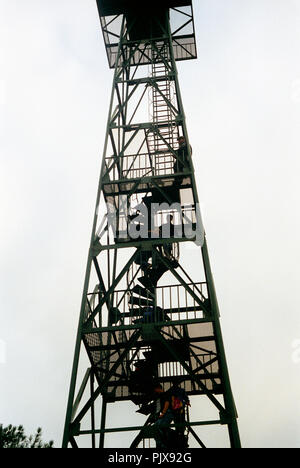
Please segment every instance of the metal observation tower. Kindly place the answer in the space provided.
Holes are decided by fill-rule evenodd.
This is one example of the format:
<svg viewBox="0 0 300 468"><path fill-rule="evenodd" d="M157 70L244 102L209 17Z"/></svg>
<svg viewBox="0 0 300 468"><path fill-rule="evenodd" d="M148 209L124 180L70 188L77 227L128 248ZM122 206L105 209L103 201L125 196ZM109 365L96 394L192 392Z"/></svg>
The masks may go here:
<svg viewBox="0 0 300 468"><path fill-rule="evenodd" d="M97 0L99 13L109 65L114 71L113 83L102 164L84 286L65 423L63 447L120 448L120 440L128 439L130 448L155 447L152 409L155 402L152 392L153 384L159 382L165 391L176 385L185 390L191 400L191 407L186 408L184 421L181 426L190 447L205 447L214 440L225 441L224 446L240 448L237 416L230 383L220 325L218 307L204 230L202 225L192 159L200 155L192 155L175 62L197 58L192 5L192 0L164 0L148 2L132 0ZM178 423L172 423L171 430L178 430ZM192 264L189 249L194 249Z"/></svg>

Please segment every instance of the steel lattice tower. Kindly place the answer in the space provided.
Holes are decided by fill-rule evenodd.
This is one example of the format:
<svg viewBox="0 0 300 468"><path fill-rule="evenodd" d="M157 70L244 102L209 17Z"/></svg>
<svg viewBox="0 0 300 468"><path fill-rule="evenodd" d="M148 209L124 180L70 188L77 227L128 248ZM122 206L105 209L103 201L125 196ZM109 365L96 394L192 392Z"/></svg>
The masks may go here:
<svg viewBox="0 0 300 468"><path fill-rule="evenodd" d="M63 447L79 447L81 438L89 447L105 447L105 434L133 431L132 448L148 443L153 446L153 433L150 416L142 426L123 425L121 415L119 427L107 427L111 405L128 402L142 413L150 400L149 391L152 382L159 381L166 391L176 382L192 397L192 408L186 413L185 430L200 447L205 447L204 430L206 426L227 428L230 447L240 448L237 416L230 384L220 326L219 313L204 231L202 225L190 145L178 79L176 61L197 58L192 5L192 0L162 0L150 3L149 8L135 0L97 0L99 13L110 67L115 69L101 172L81 307L64 433ZM198 246L199 255L192 267L184 264L184 244L188 242ZM204 421L196 407L199 401L206 400L214 417ZM184 136L186 144L178 148L178 136ZM143 375L142 382L136 375Z"/></svg>

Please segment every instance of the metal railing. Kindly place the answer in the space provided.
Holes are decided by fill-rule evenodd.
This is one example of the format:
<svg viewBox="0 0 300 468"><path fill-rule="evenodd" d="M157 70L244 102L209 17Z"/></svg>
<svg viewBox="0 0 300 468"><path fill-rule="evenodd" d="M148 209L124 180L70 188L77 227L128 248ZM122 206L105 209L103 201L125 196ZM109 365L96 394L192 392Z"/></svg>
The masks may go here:
<svg viewBox="0 0 300 468"><path fill-rule="evenodd" d="M203 312L200 304L192 297L184 286L179 284L175 285L160 286L155 289L155 296L156 307L163 311L164 317L164 322L171 325L172 321L186 321L203 318ZM113 293L113 307L118 308L121 318L119 324L128 325L133 325L140 322L136 322L143 319L144 309L146 306L141 297L141 308L138 304L134 305L130 303L132 295L129 290L120 290ZM200 302L204 302L203 297L207 297L207 285L204 281L200 283L188 283L187 285L198 298ZM149 304L152 297L149 295L144 298L146 302L148 297ZM156 313L157 318L161 318L161 312ZM134 282L131 286L134 287Z"/></svg>
<svg viewBox="0 0 300 468"><path fill-rule="evenodd" d="M106 158L106 169L109 173L111 182L119 180L130 179L140 179L144 177L165 176L174 174L174 163L176 161L171 151L164 151L157 153L144 153L132 155L126 155L119 158L119 168L115 163L115 158L112 157Z"/></svg>

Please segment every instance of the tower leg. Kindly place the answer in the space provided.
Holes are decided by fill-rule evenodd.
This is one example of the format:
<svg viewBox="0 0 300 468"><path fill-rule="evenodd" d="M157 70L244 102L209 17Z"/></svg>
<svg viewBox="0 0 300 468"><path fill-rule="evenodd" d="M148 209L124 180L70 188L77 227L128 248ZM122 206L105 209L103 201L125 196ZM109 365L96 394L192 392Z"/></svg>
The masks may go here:
<svg viewBox="0 0 300 468"><path fill-rule="evenodd" d="M96 447L96 437L99 433L99 446L102 450L107 443L106 432L123 434L129 431L139 432L131 447L137 447L147 439L153 443L153 386L158 379L165 391L180 385L188 396L204 399L215 416L208 421L199 421L199 415L191 409L191 419L174 425L178 433L189 428L200 446L205 445L192 427L197 426L227 426L231 448L240 448L237 416L231 388L220 324L219 311L199 207L199 201L175 57L182 58L178 53L178 36L171 33L169 9L161 7L157 18L153 12L147 18L138 10L101 20L110 60L115 66L106 136L76 342L65 425L63 447L77 447L77 438L89 436L92 448ZM147 418L145 425L124 427L130 417L120 415L120 427L107 429L108 412L110 405L128 401L134 403ZM184 250L179 246L188 241L202 247L202 256L195 257L196 268L191 272L191 265L184 263ZM75 399L77 376L87 364L80 352L84 347L89 366ZM184 34L182 51L187 59L194 38ZM182 27L175 26L179 32L188 24L193 25L192 7L188 12L184 11ZM121 31L108 33L111 24L117 24ZM151 100L152 116L149 120L149 95ZM182 145L176 141L179 135L186 143ZM191 230L191 236L184 231L187 225ZM144 39L145 28L150 36ZM107 2L111 9L115 2ZM166 224L170 230L164 235ZM86 387L90 380L90 394Z"/></svg>

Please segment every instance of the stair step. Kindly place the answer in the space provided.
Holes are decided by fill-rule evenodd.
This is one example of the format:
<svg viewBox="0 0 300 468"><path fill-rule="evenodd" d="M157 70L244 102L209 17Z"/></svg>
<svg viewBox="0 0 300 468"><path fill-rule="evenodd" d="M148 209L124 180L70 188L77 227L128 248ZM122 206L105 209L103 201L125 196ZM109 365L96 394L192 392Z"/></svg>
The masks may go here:
<svg viewBox="0 0 300 468"><path fill-rule="evenodd" d="M139 278L138 279L138 280L147 290L152 291L154 289L154 285L152 283L149 279L149 278L143 276Z"/></svg>
<svg viewBox="0 0 300 468"><path fill-rule="evenodd" d="M141 307L154 306L154 300L144 299L139 296L140 297L131 296L129 300L129 304L133 305L137 305Z"/></svg>
<svg viewBox="0 0 300 468"><path fill-rule="evenodd" d="M139 308L136 308L132 307L131 309L129 306L129 316L133 318L136 317L142 317L143 315L143 310Z"/></svg>
<svg viewBox="0 0 300 468"><path fill-rule="evenodd" d="M203 309L204 308L199 305L198 306L184 307L177 307L164 309L164 313L167 321L172 321L172 318L169 317L170 316L172 317L172 314L186 314L178 318L183 319L183 320L187 319L186 315L188 313L195 313L199 311L202 311ZM143 311L139 309L135 308L131 308L129 307L128 311L130 312L128 314L124 312L123 316L126 317L139 317L143 316ZM177 320L177 318L174 319Z"/></svg>
<svg viewBox="0 0 300 468"><path fill-rule="evenodd" d="M138 285L137 285L130 291L133 292L148 299L152 299L153 297L152 293L148 290L145 289Z"/></svg>
<svg viewBox="0 0 300 468"><path fill-rule="evenodd" d="M173 354L166 349L159 341L154 341L152 345L152 351L148 351L143 353L146 360L158 363L170 362L174 362L175 359ZM190 353L189 346L186 342L175 339L173 340L169 340L169 344L171 343L172 348L176 354L188 362Z"/></svg>
<svg viewBox="0 0 300 468"><path fill-rule="evenodd" d="M152 269L150 274L149 277L149 278L153 284L157 284L157 283L162 276L163 276L166 271L168 271L168 267L163 264L160 264L159 267Z"/></svg>

